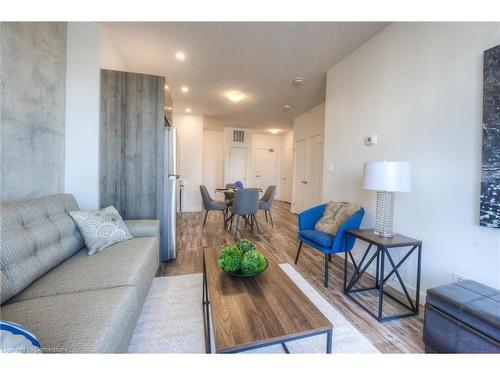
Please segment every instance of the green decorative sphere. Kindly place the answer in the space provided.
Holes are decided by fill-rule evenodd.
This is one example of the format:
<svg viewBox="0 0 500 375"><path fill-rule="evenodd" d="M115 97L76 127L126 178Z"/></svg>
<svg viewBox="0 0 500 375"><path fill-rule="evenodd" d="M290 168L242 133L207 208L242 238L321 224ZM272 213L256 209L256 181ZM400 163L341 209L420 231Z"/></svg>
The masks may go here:
<svg viewBox="0 0 500 375"><path fill-rule="evenodd" d="M267 263L264 257L261 253L256 250L251 250L244 253L241 265L241 269L242 273L246 275L250 274L259 273L263 271L267 267Z"/></svg>
<svg viewBox="0 0 500 375"><path fill-rule="evenodd" d="M235 273L239 271L242 267L243 253L237 246L225 246L219 256L219 264L220 268L227 272Z"/></svg>
<svg viewBox="0 0 500 375"><path fill-rule="evenodd" d="M256 245L251 241L247 239L241 239L241 240L237 242L236 246L244 253L255 250L257 250Z"/></svg>

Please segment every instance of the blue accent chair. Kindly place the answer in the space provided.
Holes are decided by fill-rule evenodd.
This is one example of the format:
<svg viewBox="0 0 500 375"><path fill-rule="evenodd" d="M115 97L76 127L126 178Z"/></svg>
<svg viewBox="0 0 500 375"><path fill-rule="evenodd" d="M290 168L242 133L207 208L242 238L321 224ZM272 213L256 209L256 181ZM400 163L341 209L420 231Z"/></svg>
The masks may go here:
<svg viewBox="0 0 500 375"><path fill-rule="evenodd" d="M340 226L335 236L314 230L315 224L322 218L326 203L309 209L298 215L298 225L299 229L298 238L300 242L294 263L297 264L303 243L304 243L321 252L325 255L324 268L324 286L328 288L328 266L332 254L348 251L352 250L355 240L352 236L347 238L346 242L344 238L346 230L355 229L359 229L363 217L365 212L363 208L359 210Z"/></svg>

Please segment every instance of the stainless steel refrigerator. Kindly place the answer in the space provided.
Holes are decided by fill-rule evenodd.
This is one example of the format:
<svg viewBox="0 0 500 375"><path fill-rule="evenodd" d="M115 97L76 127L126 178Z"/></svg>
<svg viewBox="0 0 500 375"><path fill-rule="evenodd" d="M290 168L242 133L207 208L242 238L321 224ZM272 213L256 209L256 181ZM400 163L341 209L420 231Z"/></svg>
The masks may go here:
<svg viewBox="0 0 500 375"><path fill-rule="evenodd" d="M179 177L176 170L176 129L173 127L165 127L164 138L164 206L163 217L161 230L162 234L161 241L160 261L164 262L176 258L176 220L177 180Z"/></svg>

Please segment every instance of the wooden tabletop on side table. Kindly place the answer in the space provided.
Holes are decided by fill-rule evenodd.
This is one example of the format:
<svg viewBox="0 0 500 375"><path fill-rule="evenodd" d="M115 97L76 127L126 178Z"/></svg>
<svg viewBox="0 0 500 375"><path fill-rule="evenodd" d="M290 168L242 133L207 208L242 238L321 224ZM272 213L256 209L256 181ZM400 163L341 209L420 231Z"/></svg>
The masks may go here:
<svg viewBox="0 0 500 375"><path fill-rule="evenodd" d="M221 249L215 248L203 248L203 265L204 277L203 288L206 344L207 352L211 352L210 333L207 328L213 327L215 343L215 351L219 353L237 352L270 345L281 344L287 353L286 342L315 335L325 334L327 342L326 347L327 353L331 353L332 330L333 326L330 322L277 264L269 260L268 268L260 275L250 279L239 279L232 277L221 270L218 265L218 259ZM207 299L206 290L208 291L208 303L205 303Z"/></svg>

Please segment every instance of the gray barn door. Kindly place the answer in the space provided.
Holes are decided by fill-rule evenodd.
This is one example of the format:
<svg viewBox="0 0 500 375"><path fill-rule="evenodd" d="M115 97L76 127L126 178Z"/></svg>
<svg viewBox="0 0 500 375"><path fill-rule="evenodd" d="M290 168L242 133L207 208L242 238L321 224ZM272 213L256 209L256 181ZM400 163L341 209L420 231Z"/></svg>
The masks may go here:
<svg viewBox="0 0 500 375"><path fill-rule="evenodd" d="M163 179L164 167L163 163L164 143L164 77L108 70L101 70L101 110L100 133L100 207L114 205L124 219L161 219L163 211Z"/></svg>

